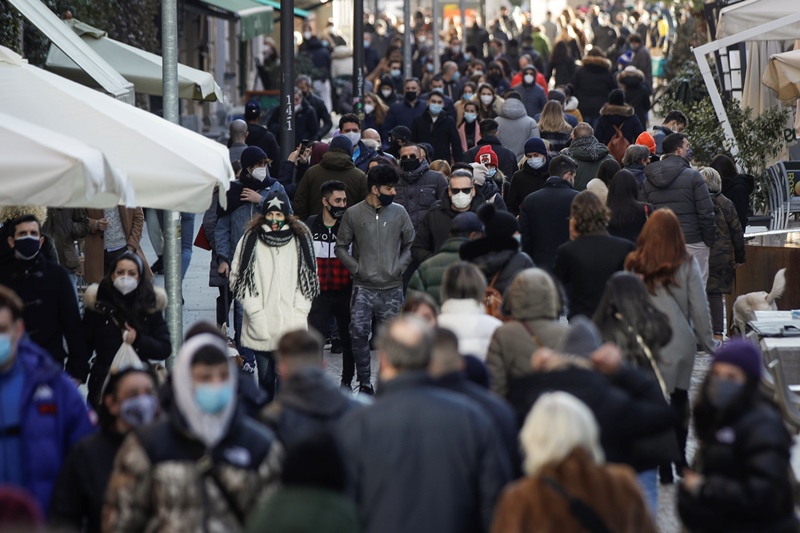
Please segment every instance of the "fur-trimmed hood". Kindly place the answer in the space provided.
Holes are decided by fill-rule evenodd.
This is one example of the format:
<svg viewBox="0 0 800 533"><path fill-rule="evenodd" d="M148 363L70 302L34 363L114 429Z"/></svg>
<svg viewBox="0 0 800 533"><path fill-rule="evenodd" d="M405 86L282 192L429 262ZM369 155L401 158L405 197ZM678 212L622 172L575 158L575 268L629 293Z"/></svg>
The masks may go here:
<svg viewBox="0 0 800 533"><path fill-rule="evenodd" d="M47 218L47 208L39 206L7 206L0 208L0 221L5 222L14 220L24 215L33 214L43 226Z"/></svg>
<svg viewBox="0 0 800 533"><path fill-rule="evenodd" d="M83 300L85 308L93 311L97 311L97 296L99 288L99 283L95 283L88 286L84 294ZM154 285L154 291L156 303L155 307L147 310L148 313L162 312L166 309L168 302L167 292L163 288Z"/></svg>
<svg viewBox="0 0 800 533"><path fill-rule="evenodd" d="M600 116L619 116L628 117L633 116L634 112L633 107L627 104L620 106L606 103L600 110Z"/></svg>
<svg viewBox="0 0 800 533"><path fill-rule="evenodd" d="M611 69L611 61L607 58L596 56L585 56L582 61L582 66L608 70L609 72Z"/></svg>
<svg viewBox="0 0 800 533"><path fill-rule="evenodd" d="M628 87L631 86L637 86L643 83L645 79L644 72L634 67L631 66L627 67L618 74L617 79L618 83L622 86Z"/></svg>

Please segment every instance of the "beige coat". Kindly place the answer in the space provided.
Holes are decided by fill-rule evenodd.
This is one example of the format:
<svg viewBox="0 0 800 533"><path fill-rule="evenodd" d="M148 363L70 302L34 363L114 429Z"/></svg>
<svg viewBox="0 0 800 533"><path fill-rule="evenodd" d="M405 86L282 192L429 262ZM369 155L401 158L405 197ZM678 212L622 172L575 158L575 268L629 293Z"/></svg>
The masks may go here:
<svg viewBox="0 0 800 533"><path fill-rule="evenodd" d="M87 209L89 220L89 233L85 238L85 257L84 272L86 284L98 283L104 278L104 249L103 232L96 228L97 221L103 217L103 209ZM152 274L145 256L140 246L140 242L143 234L144 218L142 207L130 208L119 207L120 217L129 249L135 252L142 260L146 276L152 278Z"/></svg>

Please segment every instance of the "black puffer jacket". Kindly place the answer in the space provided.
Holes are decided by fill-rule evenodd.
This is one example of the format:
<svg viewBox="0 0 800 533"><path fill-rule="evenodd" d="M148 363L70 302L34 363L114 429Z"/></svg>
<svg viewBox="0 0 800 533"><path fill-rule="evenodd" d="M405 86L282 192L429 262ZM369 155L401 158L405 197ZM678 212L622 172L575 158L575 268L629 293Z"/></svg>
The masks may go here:
<svg viewBox="0 0 800 533"><path fill-rule="evenodd" d="M485 237L464 243L459 250L459 255L462 260L471 262L483 272L487 280L487 284L491 284L496 274L497 276L494 288L504 294L516 275L522 270L534 267L532 259L525 253L519 250L519 243L513 238L502 239L498 240Z"/></svg>
<svg viewBox="0 0 800 533"><path fill-rule="evenodd" d="M755 177L745 174L740 174L730 178L722 178L722 194L734 204L742 229L745 230L748 222L748 214L750 210L750 195L753 193L755 185Z"/></svg>
<svg viewBox="0 0 800 533"><path fill-rule="evenodd" d="M582 66L578 68L573 77L572 84L575 88L574 96L579 100L579 110L585 119L600 116L600 110L605 103L610 92L618 87L611 72L611 62L603 57L585 56L582 61Z"/></svg>
<svg viewBox="0 0 800 533"><path fill-rule="evenodd" d="M534 169L524 161L520 169L512 177L506 202L507 207L509 212L515 216L519 215L522 203L528 195L541 189L549 177L549 164L551 159L548 155L544 165L538 169Z"/></svg>
<svg viewBox="0 0 800 533"><path fill-rule="evenodd" d="M701 174L690 166L688 160L678 155L668 155L658 162L647 165L644 170L646 178L643 187L646 199L655 209L664 208L671 208L679 219L687 244L705 243L709 248L715 240L715 222L714 207L707 187Z"/></svg>
<svg viewBox="0 0 800 533"><path fill-rule="evenodd" d="M797 531L797 523L794 517L792 491L789 479L791 438L777 409L759 397L735 417L721 415L705 430L694 466L695 470L705 478L698 495L692 495L682 488L679 491L679 510L682 521L690 532L768 532L775 533Z"/></svg>
<svg viewBox="0 0 800 533"><path fill-rule="evenodd" d="M397 193L393 201L403 206L409 214L412 224L415 229L419 226L429 209L438 201L443 200L447 195L447 182L442 174L430 169L427 162L423 161L422 166L412 172L401 172L401 178L396 187Z"/></svg>
<svg viewBox="0 0 800 533"><path fill-rule="evenodd" d="M555 262L558 247L569 241L569 225L568 221L572 201L578 193L568 182L557 176L551 176L545 183L542 189L526 197L520 208L519 225L523 250L532 257L537 266L551 272Z"/></svg>

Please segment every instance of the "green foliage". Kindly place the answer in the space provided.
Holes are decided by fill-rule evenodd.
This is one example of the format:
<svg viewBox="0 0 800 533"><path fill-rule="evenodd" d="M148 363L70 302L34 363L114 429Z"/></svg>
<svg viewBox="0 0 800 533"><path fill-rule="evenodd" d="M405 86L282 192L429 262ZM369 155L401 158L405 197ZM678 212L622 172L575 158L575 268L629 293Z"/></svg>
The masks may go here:
<svg viewBox="0 0 800 533"><path fill-rule="evenodd" d="M21 25L21 15L9 4L4 0L0 0L0 44L20 53L19 40Z"/></svg>

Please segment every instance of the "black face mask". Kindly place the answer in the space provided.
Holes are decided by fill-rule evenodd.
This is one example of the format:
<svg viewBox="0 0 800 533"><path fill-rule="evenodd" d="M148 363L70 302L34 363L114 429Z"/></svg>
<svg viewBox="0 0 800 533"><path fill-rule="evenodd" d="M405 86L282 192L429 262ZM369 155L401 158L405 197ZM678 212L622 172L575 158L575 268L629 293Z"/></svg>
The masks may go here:
<svg viewBox="0 0 800 533"><path fill-rule="evenodd" d="M343 215L347 208L346 207L328 206L330 215L335 219L340 220L343 216Z"/></svg>
<svg viewBox="0 0 800 533"><path fill-rule="evenodd" d="M415 101L417 98L417 92L413 91L407 91L404 93L404 97L406 101L411 102Z"/></svg>
<svg viewBox="0 0 800 533"><path fill-rule="evenodd" d="M379 200L382 206L384 207L392 204L393 203L394 195L384 194L379 194Z"/></svg>
<svg viewBox="0 0 800 533"><path fill-rule="evenodd" d="M400 161L400 166L403 171L408 172L412 172L418 169L422 165L422 161L419 159L406 159Z"/></svg>
<svg viewBox="0 0 800 533"><path fill-rule="evenodd" d="M14 248L16 257L23 260L30 260L34 258L38 255L40 248L40 241L39 237L30 236L24 237L16 238L14 242L15 246Z"/></svg>

